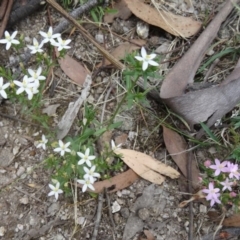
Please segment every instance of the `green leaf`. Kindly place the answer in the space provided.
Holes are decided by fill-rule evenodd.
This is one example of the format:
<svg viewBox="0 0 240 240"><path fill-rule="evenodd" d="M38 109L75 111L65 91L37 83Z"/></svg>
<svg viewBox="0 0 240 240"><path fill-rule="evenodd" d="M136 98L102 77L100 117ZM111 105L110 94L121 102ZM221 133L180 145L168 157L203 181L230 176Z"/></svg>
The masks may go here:
<svg viewBox="0 0 240 240"><path fill-rule="evenodd" d="M230 53L233 53L237 50L233 48L228 48L216 54L209 58L209 60L205 63L203 65L197 72L198 73L200 73L215 60L215 59L220 58Z"/></svg>
<svg viewBox="0 0 240 240"><path fill-rule="evenodd" d="M209 136L213 141L220 145L219 139L214 135L206 124L202 123L200 123L200 124L203 129Z"/></svg>
<svg viewBox="0 0 240 240"><path fill-rule="evenodd" d="M111 124L108 128L108 130L111 130L117 128L121 126L123 122L121 121L119 122L118 122Z"/></svg>
<svg viewBox="0 0 240 240"><path fill-rule="evenodd" d="M94 133L95 137L96 135L97 137L102 135L107 129L106 127L103 128L98 130Z"/></svg>
<svg viewBox="0 0 240 240"><path fill-rule="evenodd" d="M95 131L96 130L92 129L89 128L85 130L82 134L79 139L81 143L85 142L89 137L94 135Z"/></svg>
<svg viewBox="0 0 240 240"><path fill-rule="evenodd" d="M107 13L114 14L118 13L118 10L116 9L110 9L108 8L104 11Z"/></svg>
<svg viewBox="0 0 240 240"><path fill-rule="evenodd" d="M90 11L90 13L94 21L95 22L99 22L98 19L97 15L96 15L95 11L91 10L93 11Z"/></svg>

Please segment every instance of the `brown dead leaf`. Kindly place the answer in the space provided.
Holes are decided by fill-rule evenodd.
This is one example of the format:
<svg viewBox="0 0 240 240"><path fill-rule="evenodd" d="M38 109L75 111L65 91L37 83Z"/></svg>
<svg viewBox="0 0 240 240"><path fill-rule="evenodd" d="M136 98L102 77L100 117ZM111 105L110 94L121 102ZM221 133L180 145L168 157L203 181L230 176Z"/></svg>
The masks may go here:
<svg viewBox="0 0 240 240"><path fill-rule="evenodd" d="M111 54L114 57L119 60L123 59L126 55L136 50L140 49L140 47L141 46L143 46L146 42L145 40L135 39L136 44L125 42L121 44L112 51ZM106 59L104 63L106 65L108 65L112 63ZM138 44L139 46L135 45ZM132 41L134 41L133 39Z"/></svg>
<svg viewBox="0 0 240 240"><path fill-rule="evenodd" d="M116 154L120 154L122 156L122 160L134 171L140 176L145 179L153 183L157 184L161 184L165 179L161 174L165 175L171 178L175 178L179 177L179 173L174 169L169 166L168 166L153 158L152 157L140 152L128 149L119 149L114 151Z"/></svg>
<svg viewBox="0 0 240 240"><path fill-rule="evenodd" d="M165 144L168 151L172 158L179 168L185 177L188 178L187 170L188 162L188 155L187 151L188 147L186 142L183 137L182 137L177 133L168 128L167 128L163 126L163 135ZM199 181L198 178L200 174L195 161L192 158L192 171L191 169L192 176L192 180L193 188L197 186Z"/></svg>
<svg viewBox="0 0 240 240"><path fill-rule="evenodd" d="M62 58L58 59L58 61L62 70L63 70L66 75L78 85L82 86L88 74L89 75L90 75L88 71L77 61L68 55L67 54Z"/></svg>
<svg viewBox="0 0 240 240"><path fill-rule="evenodd" d="M105 187L106 188L107 188L109 193L115 192L128 187L138 179L140 177L132 170L130 169L126 171L122 173L121 173L116 176L106 180L100 181L94 183L95 193L99 193L103 191ZM78 186L82 187L81 183L80 185L79 183ZM92 192L94 191L87 189Z"/></svg>
<svg viewBox="0 0 240 240"><path fill-rule="evenodd" d="M222 225L226 227L240 227L240 214L235 214L227 218L225 218Z"/></svg>
<svg viewBox="0 0 240 240"><path fill-rule="evenodd" d="M195 34L199 31L201 27L201 23L194 20L192 18L175 15L169 12L164 11L162 10L158 10L138 0L125 0L129 9L139 18L148 23L155 26L159 27L172 34L176 36L180 36L185 38L191 36Z"/></svg>
<svg viewBox="0 0 240 240"><path fill-rule="evenodd" d="M132 13L129 8L128 9L126 2L125 4L124 0L119 0L121 1L113 2L113 10L117 10L117 12L115 13L106 13L104 16L104 22L108 23L112 23L115 18L120 18L124 20L128 19L131 15Z"/></svg>

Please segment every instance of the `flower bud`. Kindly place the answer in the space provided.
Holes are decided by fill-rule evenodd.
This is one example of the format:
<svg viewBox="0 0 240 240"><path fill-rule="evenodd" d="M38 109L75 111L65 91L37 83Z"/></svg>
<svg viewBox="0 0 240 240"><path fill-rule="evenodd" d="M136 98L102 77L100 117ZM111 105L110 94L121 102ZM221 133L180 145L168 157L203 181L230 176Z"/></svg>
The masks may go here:
<svg viewBox="0 0 240 240"><path fill-rule="evenodd" d="M204 166L208 168L211 164L211 161L210 160L206 160L204 163Z"/></svg>
<svg viewBox="0 0 240 240"><path fill-rule="evenodd" d="M234 192L230 192L229 194L231 198L232 197L233 198L237 196L238 195Z"/></svg>

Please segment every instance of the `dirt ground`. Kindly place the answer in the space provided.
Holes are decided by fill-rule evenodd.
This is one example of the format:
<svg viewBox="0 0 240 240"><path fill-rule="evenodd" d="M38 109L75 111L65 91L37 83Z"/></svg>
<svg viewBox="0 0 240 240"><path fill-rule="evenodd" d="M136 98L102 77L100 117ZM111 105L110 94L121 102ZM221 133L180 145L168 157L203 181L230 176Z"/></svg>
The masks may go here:
<svg viewBox="0 0 240 240"><path fill-rule="evenodd" d="M51 172L43 167L43 160L51 151L44 151L36 147L36 141L42 136L42 129L20 121L19 118L27 120L24 116L18 116L21 105L13 104L7 100L0 105L1 112L16 117L12 119L0 117L0 239L9 240L13 239L18 240L41 239L39 240L91 239L96 225L98 208L100 200L78 189L77 205L72 197L66 197L62 194L57 202L54 197L48 197ZM103 197L102 202L103 206L96 240L128 240L132 239L147 240L173 240L188 239L189 223L189 207L182 208L178 207L179 203L189 197L181 190L180 181L168 179L161 185L156 185L140 178L127 188ZM149 99L150 108L152 115L147 111L135 107L120 112L118 118L125 120L123 125L113 136L126 136L123 143L125 147L141 151L177 169L177 167L169 155L164 145L161 127L155 128L160 124L155 116L162 117L166 114L163 106ZM109 80L115 80L114 90L109 94L105 112L107 116L112 112L120 98L119 93L119 84L121 80L121 73L113 69L104 69L95 77L91 92L87 100L96 107L97 116L100 118L103 106L104 98L109 87ZM44 98L47 104L45 105L61 104L52 118L52 128L60 120L70 101L75 100L79 95L80 88L73 84L59 68L56 72L55 77L58 82L53 99L46 93ZM102 57L92 45L76 31L71 37L71 48L67 53L83 63L92 71ZM40 30L48 30L46 8L19 22L13 29L24 35L25 41L30 44L29 40L36 36ZM192 210L194 217L193 224L195 239L206 239L204 236L215 231L218 226L209 220L207 213L209 208L201 202L194 202ZM203 14L207 8L210 12L214 6L207 1L192 1L195 10L193 14L189 12L185 13L203 20ZM150 32L149 40L153 41L153 37L160 39L153 45L147 44L154 49L158 48L162 41L171 42L177 41L173 37L154 28ZM209 154L218 156L217 150L213 147L205 149L199 149L194 152L196 162L206 160ZM126 21L118 20L112 25L125 24L130 22L132 34L136 34L135 29L136 17ZM92 35L97 39L100 33L97 28L86 24L85 26ZM61 18L57 13L51 10L53 24L55 25ZM184 1L171 1L173 5L177 7L184 3ZM118 211L111 213L114 203L120 206ZM106 38L110 47L111 37L110 33ZM77 128L73 127L70 133L74 133ZM34 62L30 62L28 66L33 66ZM173 65L169 64L168 72ZM12 71L17 71L14 66ZM9 56L5 56L6 62ZM116 42L121 42L120 38ZM69 32L64 33L68 36Z"/></svg>

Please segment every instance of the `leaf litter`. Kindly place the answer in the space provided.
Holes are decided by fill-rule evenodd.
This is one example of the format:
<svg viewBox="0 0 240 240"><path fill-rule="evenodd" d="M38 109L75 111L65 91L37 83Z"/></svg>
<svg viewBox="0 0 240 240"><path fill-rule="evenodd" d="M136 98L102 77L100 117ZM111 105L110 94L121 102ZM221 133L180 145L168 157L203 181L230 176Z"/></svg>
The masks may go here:
<svg viewBox="0 0 240 240"><path fill-rule="evenodd" d="M123 157L125 153L125 161L129 163L129 166L138 171L140 176L147 176L146 179L154 182L157 178L158 185L164 178L163 176L154 178L149 176L151 174L146 174L143 172L139 171L139 169L143 169L143 171L146 171L154 175L156 173L155 168L157 166L157 175L165 174L175 178L179 176L179 173L175 170L165 165L160 164L154 159L147 155L136 151L123 149L122 151ZM114 191L118 191L132 184L135 180L139 178L138 175L131 170L126 171L126 172L119 174L113 178L98 182L97 181L95 188L97 192L101 192L105 188L110 188L108 192ZM171 155L172 153L172 158L177 159L174 156L178 150L178 152L186 151L188 147L180 145L182 144L180 139L178 143L178 135L170 135L174 133L166 133L167 129L164 129L165 133L165 139L170 136L172 136L171 142L168 146L168 150ZM186 161L186 157L181 157L183 158L182 162L177 160L175 161L182 173L186 172L185 167ZM147 196L149 199L149 195L153 195L156 190L159 186L154 186L150 193L149 191ZM136 167L136 163L139 157L142 167ZM71 64L69 64L71 60L67 60L66 64L67 68L71 68ZM139 231L143 230L141 226L138 230ZM77 81L75 77L73 77L72 80ZM129 227L131 226L127 226L125 230L128 228L132 231ZM143 206L147 206L149 205L144 203ZM173 149L171 149L171 144L173 144ZM136 222L140 220L135 218ZM76 67L73 71L74 71L79 67ZM237 74L236 76L238 76L238 72L234 72ZM166 146L167 144L167 140L165 140ZM83 78L82 82L86 81ZM67 131L68 126L64 131ZM181 34L185 33L183 30ZM172 87L175 85L173 84L170 86ZM139 208L135 208L136 211ZM154 204L157 205L156 201ZM172 29L168 26L170 30ZM67 71L65 69L67 76ZM64 70L64 66L62 69ZM113 188L113 190L110 189Z"/></svg>
<svg viewBox="0 0 240 240"><path fill-rule="evenodd" d="M232 76L239 78L239 71L238 67L226 80L226 85L224 80L222 84L205 89L186 93L185 92L188 85L193 83L195 74L210 44L216 36L217 33L222 23L233 9L233 5L231 1L227 1L221 10L203 32L181 59L176 63L163 82L160 91L160 96L175 112L184 117L192 129L194 124L206 121L208 120L207 125L209 127L213 125L216 121L218 119L231 110L239 101L240 92L238 87L239 81L238 79L233 79ZM178 87L173 87L176 83ZM197 136L200 137L201 133Z"/></svg>

